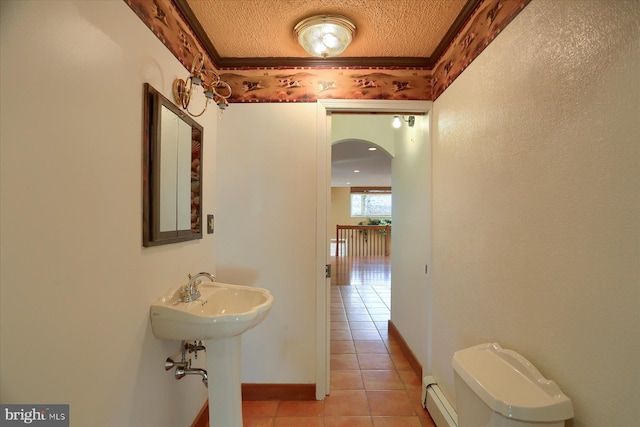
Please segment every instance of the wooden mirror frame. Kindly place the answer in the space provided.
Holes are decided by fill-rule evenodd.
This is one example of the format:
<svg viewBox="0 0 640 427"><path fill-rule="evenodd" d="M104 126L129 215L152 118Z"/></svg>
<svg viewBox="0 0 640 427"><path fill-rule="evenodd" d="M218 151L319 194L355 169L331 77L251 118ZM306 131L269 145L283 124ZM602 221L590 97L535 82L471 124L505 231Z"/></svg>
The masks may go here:
<svg viewBox="0 0 640 427"><path fill-rule="evenodd" d="M202 163L203 127L196 122L150 85L145 82L144 87L143 163L143 246L147 247L193 240L202 238ZM160 225L161 163L162 141L161 128L162 107L165 107L186 123L191 126L191 156L190 181L191 185L190 228L186 229L178 229L177 223L175 230L161 230Z"/></svg>

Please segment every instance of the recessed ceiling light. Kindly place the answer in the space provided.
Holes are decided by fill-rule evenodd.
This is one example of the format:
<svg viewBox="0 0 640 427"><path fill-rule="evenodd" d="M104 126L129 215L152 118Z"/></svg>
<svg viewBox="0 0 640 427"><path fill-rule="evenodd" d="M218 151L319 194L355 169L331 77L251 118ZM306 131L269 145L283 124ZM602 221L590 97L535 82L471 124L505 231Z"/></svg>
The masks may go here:
<svg viewBox="0 0 640 427"><path fill-rule="evenodd" d="M357 169L352 172L357 173L361 172L359 171L361 170L357 170Z"/></svg>

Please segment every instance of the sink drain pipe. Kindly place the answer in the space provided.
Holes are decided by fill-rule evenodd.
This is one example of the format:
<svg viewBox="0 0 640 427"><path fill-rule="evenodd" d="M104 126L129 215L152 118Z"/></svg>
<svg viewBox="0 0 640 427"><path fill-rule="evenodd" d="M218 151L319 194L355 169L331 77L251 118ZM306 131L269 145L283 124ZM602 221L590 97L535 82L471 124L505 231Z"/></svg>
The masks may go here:
<svg viewBox="0 0 640 427"><path fill-rule="evenodd" d="M186 359L187 350L190 353L195 353L195 357L197 360L197 351L207 351L201 341L191 344L184 341L182 341L181 361L177 362L170 357L167 358L164 364L165 371L167 371L175 367L174 377L179 380L187 375L201 375L203 384L208 388L208 375L206 369L195 368L191 368L191 359Z"/></svg>

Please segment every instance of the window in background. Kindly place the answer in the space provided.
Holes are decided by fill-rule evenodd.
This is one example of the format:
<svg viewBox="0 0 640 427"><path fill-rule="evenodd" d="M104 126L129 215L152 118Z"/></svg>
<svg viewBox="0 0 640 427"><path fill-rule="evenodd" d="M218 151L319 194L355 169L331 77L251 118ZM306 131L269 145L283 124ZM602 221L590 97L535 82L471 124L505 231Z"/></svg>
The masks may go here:
<svg viewBox="0 0 640 427"><path fill-rule="evenodd" d="M392 196L390 187L351 187L351 217L390 217L392 212Z"/></svg>

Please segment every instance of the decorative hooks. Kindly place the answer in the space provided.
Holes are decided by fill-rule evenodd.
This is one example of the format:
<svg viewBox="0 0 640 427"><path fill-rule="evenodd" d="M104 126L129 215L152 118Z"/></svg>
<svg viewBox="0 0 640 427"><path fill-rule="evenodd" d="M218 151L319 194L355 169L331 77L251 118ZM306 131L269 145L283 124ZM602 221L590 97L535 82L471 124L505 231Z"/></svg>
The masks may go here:
<svg viewBox="0 0 640 427"><path fill-rule="evenodd" d="M228 99L232 95L232 90L229 84L221 80L219 75L215 71L204 68L204 57L199 51L194 57L189 77L185 80L179 79L175 80L173 86L173 93L175 101L192 116L197 117L203 115L211 101L215 102L221 110L225 110L228 106ZM189 108L190 103L195 91L198 86L202 87L205 100L203 109L198 113L192 112Z"/></svg>

